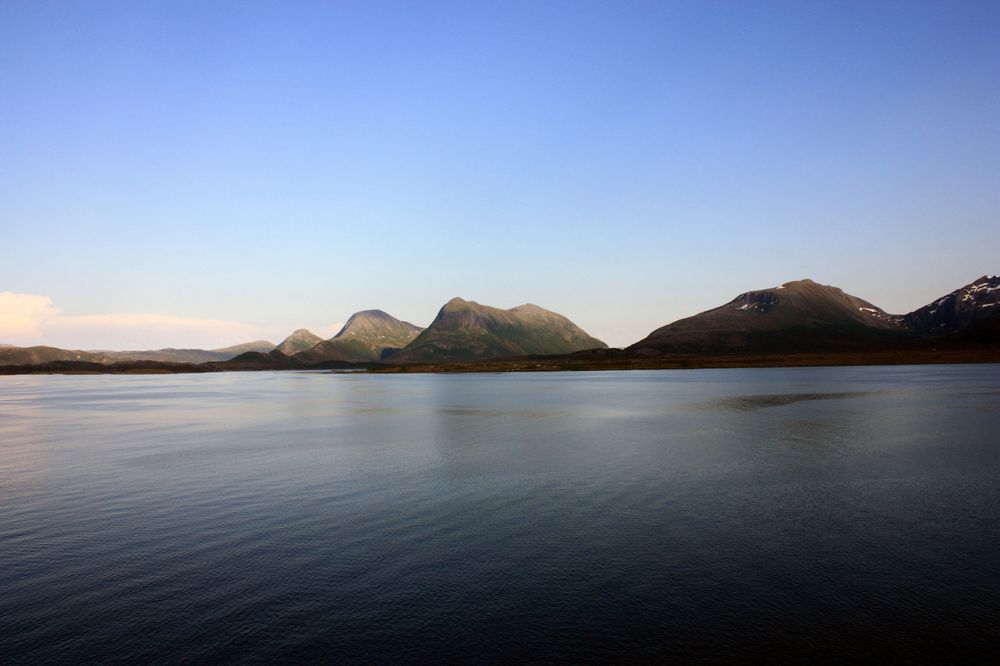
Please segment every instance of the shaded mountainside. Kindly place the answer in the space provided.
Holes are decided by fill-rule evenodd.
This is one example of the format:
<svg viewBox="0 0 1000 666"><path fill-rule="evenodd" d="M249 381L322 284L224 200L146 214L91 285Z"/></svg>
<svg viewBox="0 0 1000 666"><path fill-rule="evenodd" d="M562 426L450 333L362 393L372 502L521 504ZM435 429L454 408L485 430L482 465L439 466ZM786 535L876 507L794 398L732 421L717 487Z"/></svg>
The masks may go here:
<svg viewBox="0 0 1000 666"><path fill-rule="evenodd" d="M754 351L821 351L889 345L909 337L901 317L888 314L874 305L834 287L819 284L807 279L787 283L775 288L746 292L724 305L661 327L642 340L628 347L628 351L639 353L724 353Z"/></svg>
<svg viewBox="0 0 1000 666"><path fill-rule="evenodd" d="M984 276L903 317L906 328L920 335L932 336L956 333L992 317L1000 308L1000 276Z"/></svg>
<svg viewBox="0 0 1000 666"><path fill-rule="evenodd" d="M323 341L321 337L306 329L298 329L283 340L275 349L288 356L311 349L317 344ZM246 350L249 351L267 351L265 350Z"/></svg>
<svg viewBox="0 0 1000 666"><path fill-rule="evenodd" d="M402 363L473 360L520 356L566 354L586 349L605 348L605 343L590 336L567 318L532 304L528 304L505 310L482 305L455 297L443 306L430 326L405 348L387 359L391 363Z"/></svg>
<svg viewBox="0 0 1000 666"><path fill-rule="evenodd" d="M408 322L399 320L380 310L365 310L353 314L341 330L331 339L319 342L310 349L295 355L299 360L312 363L325 361L364 362L377 361L405 347L415 339L423 329Z"/></svg>
<svg viewBox="0 0 1000 666"><path fill-rule="evenodd" d="M968 326L957 332L940 338L932 338L931 342L940 347L948 346L953 347L965 347L970 348L988 346L1000 348L1000 306L989 309L990 313L983 318L979 318Z"/></svg>

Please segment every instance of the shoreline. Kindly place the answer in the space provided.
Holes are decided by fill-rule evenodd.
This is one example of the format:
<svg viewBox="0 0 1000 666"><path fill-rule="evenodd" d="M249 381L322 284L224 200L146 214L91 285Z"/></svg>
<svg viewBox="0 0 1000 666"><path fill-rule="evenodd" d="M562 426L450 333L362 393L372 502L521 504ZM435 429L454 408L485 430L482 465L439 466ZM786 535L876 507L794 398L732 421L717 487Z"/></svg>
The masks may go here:
<svg viewBox="0 0 1000 666"><path fill-rule="evenodd" d="M198 364L165 363L150 361L107 364L67 361L25 366L0 366L0 375L26 375L49 374L73 375L94 374L192 374L224 372L275 371L321 371L369 374L472 373L648 370L667 369L802 367L868 366L1000 363L1000 348L967 348L963 349L935 349L864 352L723 354L665 354L654 356L628 356L611 352L599 357L591 355L577 355L395 365L385 364L325 364L256 364L217 362Z"/></svg>

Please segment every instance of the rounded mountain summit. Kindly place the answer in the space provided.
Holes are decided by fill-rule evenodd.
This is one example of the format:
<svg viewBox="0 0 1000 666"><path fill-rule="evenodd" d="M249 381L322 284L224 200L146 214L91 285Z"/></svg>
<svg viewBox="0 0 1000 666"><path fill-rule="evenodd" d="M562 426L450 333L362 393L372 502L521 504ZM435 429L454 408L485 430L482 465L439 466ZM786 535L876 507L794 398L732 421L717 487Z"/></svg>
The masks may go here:
<svg viewBox="0 0 1000 666"><path fill-rule="evenodd" d="M607 348L605 343L589 335L566 317L533 304L526 304L505 310L454 297L442 307L433 322L405 348L388 358L391 363L433 362L442 361L467 361L520 356L566 354L590 349Z"/></svg>
<svg viewBox="0 0 1000 666"><path fill-rule="evenodd" d="M306 362L340 361L360 363L378 361L405 347L415 339L423 329L411 323L399 320L382 310L372 309L357 312L351 316L339 332L329 340L318 340L310 349L297 353L296 358Z"/></svg>
<svg viewBox="0 0 1000 666"><path fill-rule="evenodd" d="M722 353L819 351L889 345L906 337L900 317L889 314L872 304L835 287L820 284L809 279L787 282L774 288L745 292L726 304L690 317L679 320L655 330L644 339L628 347L627 351L640 354L671 353Z"/></svg>

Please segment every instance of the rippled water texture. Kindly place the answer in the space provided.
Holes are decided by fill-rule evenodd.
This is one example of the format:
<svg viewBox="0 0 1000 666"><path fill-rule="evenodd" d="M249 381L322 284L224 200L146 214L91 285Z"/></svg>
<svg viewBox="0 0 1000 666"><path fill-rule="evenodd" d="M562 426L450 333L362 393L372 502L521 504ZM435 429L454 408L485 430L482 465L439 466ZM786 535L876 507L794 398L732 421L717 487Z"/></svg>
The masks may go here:
<svg viewBox="0 0 1000 666"><path fill-rule="evenodd" d="M0 662L191 660L383 662L418 661L742 660L768 656L914 658L990 652L1000 633L1000 366L877 367L481 375L368 376L309 373L244 373L161 376L0 376Z"/></svg>

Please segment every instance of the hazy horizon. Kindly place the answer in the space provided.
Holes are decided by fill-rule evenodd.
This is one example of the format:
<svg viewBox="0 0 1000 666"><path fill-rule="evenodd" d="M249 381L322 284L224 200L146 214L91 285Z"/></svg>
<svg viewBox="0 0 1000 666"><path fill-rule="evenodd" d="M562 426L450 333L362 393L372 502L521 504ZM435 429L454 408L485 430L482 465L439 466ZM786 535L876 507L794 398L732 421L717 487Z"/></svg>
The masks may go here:
<svg viewBox="0 0 1000 666"><path fill-rule="evenodd" d="M221 346L262 338L276 342L303 326L327 338L355 311L376 308L424 327L454 295L505 309L528 301L563 314L611 347L631 344L661 325L721 304L743 292L806 277L844 289L893 313L909 312L981 276L999 272L993 245L1000 202L1000 8L996 3L698 3L396 3L10 2L0 4L0 229L6 250L0 271L0 343L106 349Z"/></svg>

